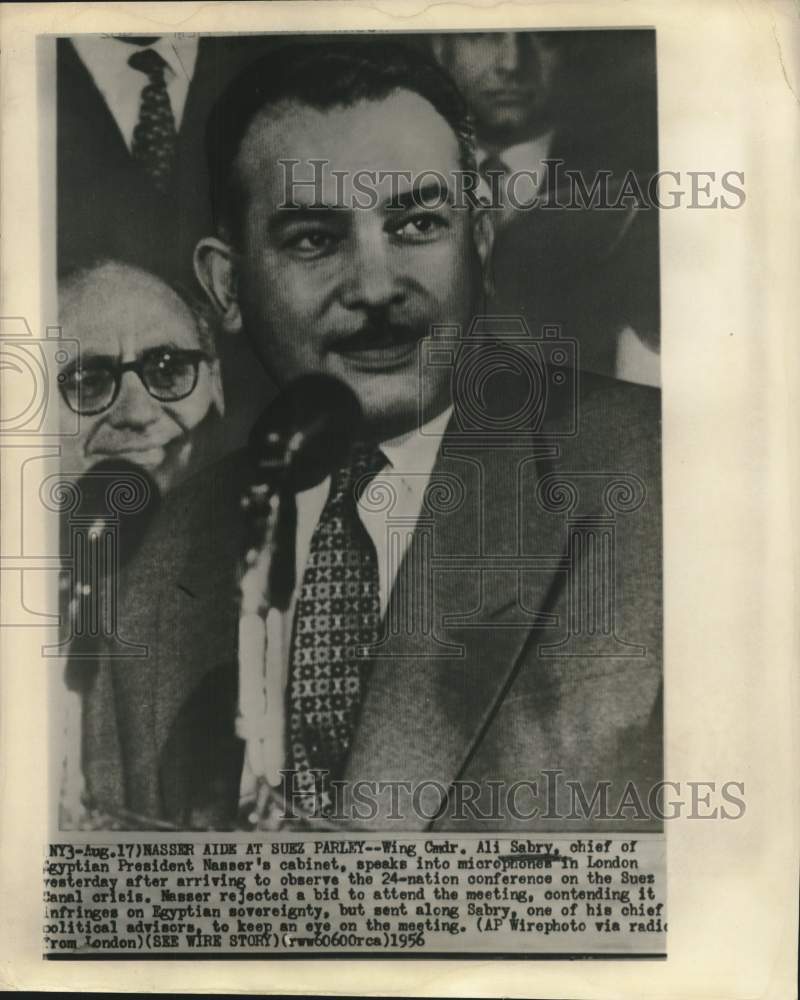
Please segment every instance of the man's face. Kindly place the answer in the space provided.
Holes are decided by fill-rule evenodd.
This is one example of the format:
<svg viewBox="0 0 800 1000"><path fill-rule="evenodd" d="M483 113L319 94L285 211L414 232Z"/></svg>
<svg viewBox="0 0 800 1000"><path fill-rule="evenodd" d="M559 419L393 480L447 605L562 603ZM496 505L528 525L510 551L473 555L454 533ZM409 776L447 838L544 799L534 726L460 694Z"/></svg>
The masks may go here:
<svg viewBox="0 0 800 1000"><path fill-rule="evenodd" d="M470 210L447 203L437 208L415 207L410 178L377 180L375 204L365 209L354 204L353 180L358 171L408 171L415 179L425 171L437 171L449 180L460 169L458 144L452 129L425 99L408 91L398 91L385 99L320 111L297 103L278 106L252 123L240 150L238 166L247 206L239 268L239 302L244 325L272 377L280 385L308 372L336 376L354 389L371 429L384 439L418 425L421 398L428 416L442 411L450 402L450 368L420 365L420 342L436 324L469 326L481 288L481 261L474 236L477 216ZM319 206L313 187L296 184L315 177L310 160L327 160ZM291 198L298 208L287 208L287 174L281 160L295 160Z"/></svg>
<svg viewBox="0 0 800 1000"><path fill-rule="evenodd" d="M559 57L548 34L521 33L476 33L445 36L440 40L439 55L461 90L474 115L478 137L483 141L510 144L530 139L550 128L551 108Z"/></svg>
<svg viewBox="0 0 800 1000"><path fill-rule="evenodd" d="M62 390L83 380L86 398L105 376L104 372L121 364L150 358L155 379L166 377L167 367L185 351L197 351L200 347L195 319L181 299L168 287L154 277L121 265L106 265L62 288L59 300L61 322L65 335L80 342L80 364L77 373L71 363L59 372ZM171 488L187 466L192 446L190 433L210 411L215 390L210 363L200 361L196 388L185 398L174 402L160 402L151 395L135 371L122 374L117 397L101 414L77 416L79 435L64 438L63 470L72 473L82 473L104 458L124 459L145 468L153 475L162 491ZM165 361L155 357L162 350L167 352ZM66 415L67 404L62 395L61 405ZM69 423L76 419L70 412Z"/></svg>

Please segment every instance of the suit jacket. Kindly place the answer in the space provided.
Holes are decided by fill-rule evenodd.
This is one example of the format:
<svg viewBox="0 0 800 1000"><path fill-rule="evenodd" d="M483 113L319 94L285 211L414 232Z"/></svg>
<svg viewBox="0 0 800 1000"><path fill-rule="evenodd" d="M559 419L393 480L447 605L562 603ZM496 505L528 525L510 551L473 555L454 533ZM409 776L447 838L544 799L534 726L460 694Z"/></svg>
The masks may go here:
<svg viewBox="0 0 800 1000"><path fill-rule="evenodd" d="M386 794L359 826L408 829L652 829L657 823L636 807L619 812L620 798L631 785L646 809L648 789L661 778L661 582L659 392L580 373L576 399L552 393L537 429L508 437L469 427L471 410L456 409L435 464L427 499L391 595L398 609L373 664L345 776L349 795L357 781L395 780L409 783L393 807ZM90 789L100 802L177 823L222 826L234 822L243 744L232 735L236 696L236 568L244 539L238 504L247 464L236 455L170 499L121 585L120 632L125 639L147 645L146 658L102 662L85 705L85 770ZM606 817L583 816L569 782L578 782L588 803L601 782L611 783ZM458 806L443 791L456 781L471 785L472 807ZM504 783L495 803L490 782Z"/></svg>

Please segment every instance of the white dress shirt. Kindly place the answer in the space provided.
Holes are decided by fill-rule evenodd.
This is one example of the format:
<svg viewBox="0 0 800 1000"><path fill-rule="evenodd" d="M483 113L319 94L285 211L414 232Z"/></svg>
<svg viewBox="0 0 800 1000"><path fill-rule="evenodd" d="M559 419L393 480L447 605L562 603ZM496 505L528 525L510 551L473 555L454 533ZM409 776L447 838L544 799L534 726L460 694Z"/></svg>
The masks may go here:
<svg viewBox="0 0 800 1000"><path fill-rule="evenodd" d="M634 329L629 324L618 335L615 375L620 380L658 387L661 383L661 361L659 351L644 342Z"/></svg>
<svg viewBox="0 0 800 1000"><path fill-rule="evenodd" d="M412 532L423 506L424 497L445 431L452 413L451 407L421 427L379 444L387 463L372 480L358 507L358 514L375 547L377 558L381 614L385 615L398 569L411 541ZM297 495L296 582L289 609L281 618L277 633L268 631L273 641L273 650L268 640L265 653L263 682L240 680L240 693L246 687L251 693L240 706L240 734L249 741L241 778L240 801L250 801L256 792L256 773L266 773L273 785L277 784L277 773L283 762L283 736L285 729L285 693L290 671L291 636L296 605L310 551L312 537L330 493L331 478L327 477L322 483ZM394 499L387 511L369 503L367 494L378 496L384 488ZM397 550L389 551L387 527L389 520L402 523L403 530L396 534ZM259 705L267 707L264 715Z"/></svg>
<svg viewBox="0 0 800 1000"><path fill-rule="evenodd" d="M149 83L147 76L129 65L128 60L133 53L148 47L156 52L166 61L165 81L177 129L179 130L196 62L198 49L198 38L171 38L165 35L148 46L136 46L112 37L97 35L81 35L73 38L72 43L82 61L93 78L118 126L128 148L132 149L133 133L138 120L142 89Z"/></svg>

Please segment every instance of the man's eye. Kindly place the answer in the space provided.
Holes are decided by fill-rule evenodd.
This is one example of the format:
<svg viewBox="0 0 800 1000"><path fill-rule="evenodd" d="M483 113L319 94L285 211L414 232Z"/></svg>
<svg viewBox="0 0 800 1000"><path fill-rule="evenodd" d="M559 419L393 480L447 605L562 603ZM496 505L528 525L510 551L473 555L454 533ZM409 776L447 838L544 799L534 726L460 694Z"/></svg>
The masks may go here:
<svg viewBox="0 0 800 1000"><path fill-rule="evenodd" d="M337 239L334 234L323 231L314 231L296 234L287 240L285 246L291 251L300 256L313 258L331 252L335 247Z"/></svg>
<svg viewBox="0 0 800 1000"><path fill-rule="evenodd" d="M83 392L89 392L104 386L108 380L108 373L105 369L77 368L66 375L65 383L79 389Z"/></svg>
<svg viewBox="0 0 800 1000"><path fill-rule="evenodd" d="M193 360L180 352L166 352L146 359L145 369L149 378L163 382L169 382L193 367Z"/></svg>
<svg viewBox="0 0 800 1000"><path fill-rule="evenodd" d="M406 219L401 225L394 230L395 235L407 241L424 242L435 239L441 232L447 228L447 222L441 215L427 213Z"/></svg>
<svg viewBox="0 0 800 1000"><path fill-rule="evenodd" d="M59 374L58 379L62 392L66 393L68 397L81 401L85 404L89 404L106 396L113 383L113 376L106 368L80 367Z"/></svg>

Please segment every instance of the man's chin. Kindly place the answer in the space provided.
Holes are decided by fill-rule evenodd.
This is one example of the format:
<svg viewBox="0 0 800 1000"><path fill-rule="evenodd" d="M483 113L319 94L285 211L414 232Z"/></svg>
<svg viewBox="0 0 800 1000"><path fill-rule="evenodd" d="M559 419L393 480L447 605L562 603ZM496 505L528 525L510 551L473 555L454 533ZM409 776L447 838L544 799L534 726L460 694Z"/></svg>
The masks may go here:
<svg viewBox="0 0 800 1000"><path fill-rule="evenodd" d="M109 460L129 463L139 466L153 474L165 463L167 456L167 449L163 447L154 447L150 448L122 449L98 454L97 461Z"/></svg>
<svg viewBox="0 0 800 1000"><path fill-rule="evenodd" d="M386 357L386 352L354 352L349 355L330 355L327 373L344 382L354 393L360 403L365 422L372 433L383 432L387 426L393 427L398 423L412 426L416 424L418 415L419 381L417 353L416 348L410 354L397 351L394 357Z"/></svg>
<svg viewBox="0 0 800 1000"><path fill-rule="evenodd" d="M109 460L129 463L140 468L152 477L162 492L169 490L179 481L188 464L190 449L190 444L184 439L178 439L163 446L144 448L121 448L95 453L92 465Z"/></svg>
<svg viewBox="0 0 800 1000"><path fill-rule="evenodd" d="M530 107L513 101L494 103L488 108L482 117L483 123L479 131L481 135L491 136L494 142L504 147L512 145L532 138L542 130L537 127L537 122L532 118Z"/></svg>

